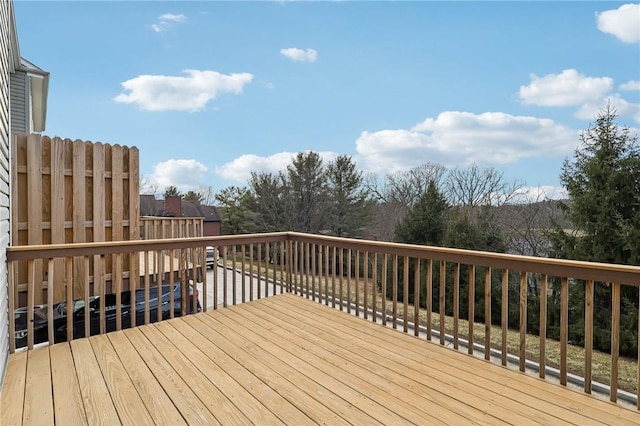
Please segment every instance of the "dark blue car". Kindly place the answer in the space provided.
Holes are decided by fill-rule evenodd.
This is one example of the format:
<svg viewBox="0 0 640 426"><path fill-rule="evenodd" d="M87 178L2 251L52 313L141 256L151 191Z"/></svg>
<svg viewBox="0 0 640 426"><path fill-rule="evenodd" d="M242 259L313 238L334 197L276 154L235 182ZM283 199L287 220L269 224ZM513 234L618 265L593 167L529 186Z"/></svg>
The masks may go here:
<svg viewBox="0 0 640 426"><path fill-rule="evenodd" d="M172 288L174 296L174 316L180 316L182 312L181 283L177 282L172 285L162 285L161 310L162 319L170 319L170 300ZM67 341L67 302L61 302L53 305L53 318L55 343ZM34 343L48 342L47 312L49 308L45 305L39 305L34 308ZM85 337L85 316L87 311L84 299L73 300L73 339ZM27 307L14 310L16 348L27 346ZM105 311L105 329L107 333L116 330L117 311L116 306L116 294L107 294L104 301ZM89 300L90 328L90 335L100 334L100 296L91 296ZM121 308L122 328L129 328L131 324L131 295L129 291L121 292ZM145 302L144 289L136 289L135 294L136 325L140 325L145 323ZM158 286L150 286L149 291L149 322L156 322L158 318ZM193 313L194 297L196 301L196 312L202 311L198 296L198 292L189 284L188 305L185 312Z"/></svg>

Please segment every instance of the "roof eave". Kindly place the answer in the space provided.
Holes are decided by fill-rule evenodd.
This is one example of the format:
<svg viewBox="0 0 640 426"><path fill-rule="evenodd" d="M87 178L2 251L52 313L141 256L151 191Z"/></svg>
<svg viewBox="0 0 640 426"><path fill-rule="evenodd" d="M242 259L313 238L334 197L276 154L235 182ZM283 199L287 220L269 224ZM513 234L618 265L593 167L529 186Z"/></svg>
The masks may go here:
<svg viewBox="0 0 640 426"><path fill-rule="evenodd" d="M47 104L49 80L49 73L35 73L29 72L28 75L30 81L30 85L32 100L32 110L33 132L44 132L46 124Z"/></svg>
<svg viewBox="0 0 640 426"><path fill-rule="evenodd" d="M24 58L20 58L20 66L19 70L26 73L29 79L31 99L31 114L34 132L41 132L45 131L46 121L48 90L50 73L41 69L41 68Z"/></svg>
<svg viewBox="0 0 640 426"><path fill-rule="evenodd" d="M9 3L10 10L9 15L10 13L10 46L9 67L9 71L13 72L20 67L21 61L19 45L18 40L17 28L13 6L12 2Z"/></svg>

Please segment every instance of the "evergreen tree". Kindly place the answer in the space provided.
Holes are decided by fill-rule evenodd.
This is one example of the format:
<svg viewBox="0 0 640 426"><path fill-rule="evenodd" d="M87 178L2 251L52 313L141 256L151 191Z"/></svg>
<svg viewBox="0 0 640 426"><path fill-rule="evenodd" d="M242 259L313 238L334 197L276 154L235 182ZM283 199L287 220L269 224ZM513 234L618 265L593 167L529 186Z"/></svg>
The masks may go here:
<svg viewBox="0 0 640 426"><path fill-rule="evenodd" d="M569 195L570 203L562 203L561 206L574 227L574 232L569 233L559 228L552 236L556 256L573 259L626 264L640 264L640 244L631 229L637 230L640 223L640 153L636 145L637 137L632 137L628 128L620 128L615 122L615 109L608 107L599 114L594 125L581 134L581 148L576 151L572 161L565 160L560 178Z"/></svg>
<svg viewBox="0 0 640 426"><path fill-rule="evenodd" d="M250 202L251 207L256 216L256 223L258 232L265 232L286 231L291 230L292 222L291 217L293 209L290 198L285 175L283 173L277 174L265 172L251 172L251 177L249 181L249 186L251 195Z"/></svg>
<svg viewBox="0 0 640 426"><path fill-rule="evenodd" d="M438 189L434 180L429 180L426 192L420 195L416 203L409 210L406 215L396 226L394 234L394 242L422 245L440 246L445 236L447 224L447 217L450 207L445 197ZM414 304L414 289L416 284L414 274L416 263L416 259L409 259L408 284L409 302ZM404 286L403 280L404 272L404 265L401 258L398 268L398 297L402 297ZM420 305L426 307L426 284L426 278L424 272L420 277L421 296ZM437 284L439 275L437 265L434 263L434 280ZM387 297L392 298L392 287L387 286ZM426 269L426 262L421 260L421 268ZM388 274L392 274L392 268L387 268ZM389 283L392 279L392 275L388 276Z"/></svg>
<svg viewBox="0 0 640 426"><path fill-rule="evenodd" d="M252 210L252 202L251 195L248 189L234 186L231 186L220 191L215 197L219 204L219 208L222 218L222 234L228 235L232 235L252 232L254 228L254 214Z"/></svg>
<svg viewBox="0 0 640 426"><path fill-rule="evenodd" d="M183 200L188 201L196 202L200 203L203 199L204 198L202 194L198 192L191 190L190 190L182 196Z"/></svg>
<svg viewBox="0 0 640 426"><path fill-rule="evenodd" d="M370 205L368 193L363 186L362 172L357 169L356 165L349 156L339 156L325 167L319 154L314 152L298 153L284 171L277 174L252 172L249 183L251 204L258 231L293 231L309 233L327 233L338 236L361 237L362 231L370 219Z"/></svg>
<svg viewBox="0 0 640 426"><path fill-rule="evenodd" d="M182 193L178 190L176 186L171 185L167 187L166 186L164 193L164 197L165 199L169 197L181 197Z"/></svg>
<svg viewBox="0 0 640 426"><path fill-rule="evenodd" d="M286 177L286 185L289 191L290 201L293 208L291 215L294 220L290 230L311 233L317 233L327 227L326 208L326 181L322 159L319 154L312 151L307 153L298 153L287 168Z"/></svg>
<svg viewBox="0 0 640 426"><path fill-rule="evenodd" d="M617 126L615 109L608 105L598 116L594 124L581 134L581 147L576 151L572 160L565 160L560 178L569 193L570 202L560 204L574 228L570 233L559 226L551 233L552 253L555 257L591 261L640 265L640 173L640 153L636 145L637 137L632 136L629 129ZM594 316L594 346L601 350L610 350L611 302L611 287L599 283L596 288ZM580 344L584 343L584 283L577 282L570 285L570 321L569 340ZM637 323L638 307L638 289L622 285L621 323ZM620 347L622 354L631 355L637 354L637 336L632 328L621 328ZM550 332L558 324L550 323ZM551 297L550 308L557 300Z"/></svg>
<svg viewBox="0 0 640 426"><path fill-rule="evenodd" d="M394 241L404 243L426 245L442 245L447 225L447 214L449 210L449 205L445 197L438 189L435 182L431 180L428 185L427 191L421 195L416 204L410 209L405 217L397 224L394 234Z"/></svg>
<svg viewBox="0 0 640 426"><path fill-rule="evenodd" d="M451 219L443 243L447 247L501 253L506 252L506 245L505 240L499 229L493 222L493 216L489 207L480 207L475 210L474 218L472 219L468 209L464 208L451 215Z"/></svg>
<svg viewBox="0 0 640 426"><path fill-rule="evenodd" d="M340 155L328 165L326 174L328 193L328 201L330 205L328 209L329 227L332 235L356 238L362 236L363 227L369 222L371 213L370 205L367 192L362 186L363 182L362 171L358 170L350 156Z"/></svg>

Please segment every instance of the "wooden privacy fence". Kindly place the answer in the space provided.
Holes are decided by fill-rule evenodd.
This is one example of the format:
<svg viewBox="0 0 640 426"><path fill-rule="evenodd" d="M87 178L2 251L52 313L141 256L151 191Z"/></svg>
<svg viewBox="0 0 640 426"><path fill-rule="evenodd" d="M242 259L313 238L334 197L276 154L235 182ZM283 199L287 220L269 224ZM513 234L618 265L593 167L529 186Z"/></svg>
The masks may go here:
<svg viewBox="0 0 640 426"><path fill-rule="evenodd" d="M33 135L16 135L12 148L12 187L11 191L12 245L33 245L135 240L139 239L139 153L137 148ZM75 287L88 272L92 284L96 276L105 281L110 281L112 271L127 275L129 269L137 270L139 262L113 262L110 255L104 260L105 268L100 267L100 256L95 256L92 262L87 263L76 257L73 264L73 282ZM37 260L36 265L28 273L26 263L22 263L14 269L14 282L18 283L16 296L19 306L25 305L24 294L29 273L35 274L34 302L40 304L47 300L48 268ZM57 302L65 299L64 259L57 259L53 266L55 280L53 300ZM74 295L81 297L82 288L74 288Z"/></svg>

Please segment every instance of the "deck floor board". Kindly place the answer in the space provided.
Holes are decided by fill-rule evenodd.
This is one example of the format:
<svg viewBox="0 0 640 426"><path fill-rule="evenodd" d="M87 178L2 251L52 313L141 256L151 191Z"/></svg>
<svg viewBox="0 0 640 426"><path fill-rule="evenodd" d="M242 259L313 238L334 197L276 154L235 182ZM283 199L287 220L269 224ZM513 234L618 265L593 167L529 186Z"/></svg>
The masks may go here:
<svg viewBox="0 0 640 426"><path fill-rule="evenodd" d="M314 327L318 330L335 332L336 329L345 333L344 343L355 347L352 357L362 349L362 357L370 357L373 361L384 360L379 367L399 374L412 370L419 373L416 377L418 382L435 391L450 395L465 395L464 402L480 410L484 407L487 413L510 422L518 420L516 416L523 417L529 422L548 424L562 421L577 424L601 424L589 418L554 405L541 402L536 398L521 391L524 386L513 385L506 387L495 386L495 383L472 374L451 374L451 363L458 359L463 359L460 354L443 347L438 347L443 354L448 355L448 359L424 361L424 351L403 350L409 346L405 339L395 340L399 333L390 330L370 338L365 329L352 327L361 325L362 321L349 315L341 315L333 321L329 330L324 322L311 318L302 316L305 312L292 304L284 304L274 300L267 300L262 303L280 307L280 312L286 313L295 310L305 324L305 328ZM412 338L420 346L424 346L425 342ZM395 348L403 347L401 352ZM322 315L322 310L316 313Z"/></svg>
<svg viewBox="0 0 640 426"><path fill-rule="evenodd" d="M283 294L239 305L29 351L11 354L0 400L2 425L37 424L293 424L492 424L640 424L640 412L571 390L364 320L292 294Z"/></svg>
<svg viewBox="0 0 640 426"><path fill-rule="evenodd" d="M361 321L349 315L342 315L338 318L331 314L327 315L326 309L317 309L316 305L307 305L302 311L296 303L292 304L285 298L257 302L282 306L281 312L295 312L299 315L316 315L320 318L332 319L331 333L340 332L350 341L363 333L370 333L370 341L378 342L378 347L384 348L403 347L403 358L412 359L429 368L443 368L449 375L458 375L470 378L481 377L489 380L492 391L507 393L515 391L525 395L525 398L534 401L544 401L545 410L553 409L554 405L564 410L583 414L601 424L637 423L640 413L619 406L610 402L527 375L518 373L505 367L480 359L469 359L465 362L455 362L455 372L451 368L452 359L463 360L458 353L449 348L435 345L426 354L424 350L424 341L410 336L406 336L389 328L378 330L379 325ZM324 322L315 320L318 327L323 327Z"/></svg>
<svg viewBox="0 0 640 426"><path fill-rule="evenodd" d="M52 385L53 389L54 401L57 401L54 406L55 419L59 424L87 425L87 420L77 376L75 372L72 352L69 345L63 344L59 345L54 345L50 347Z"/></svg>

